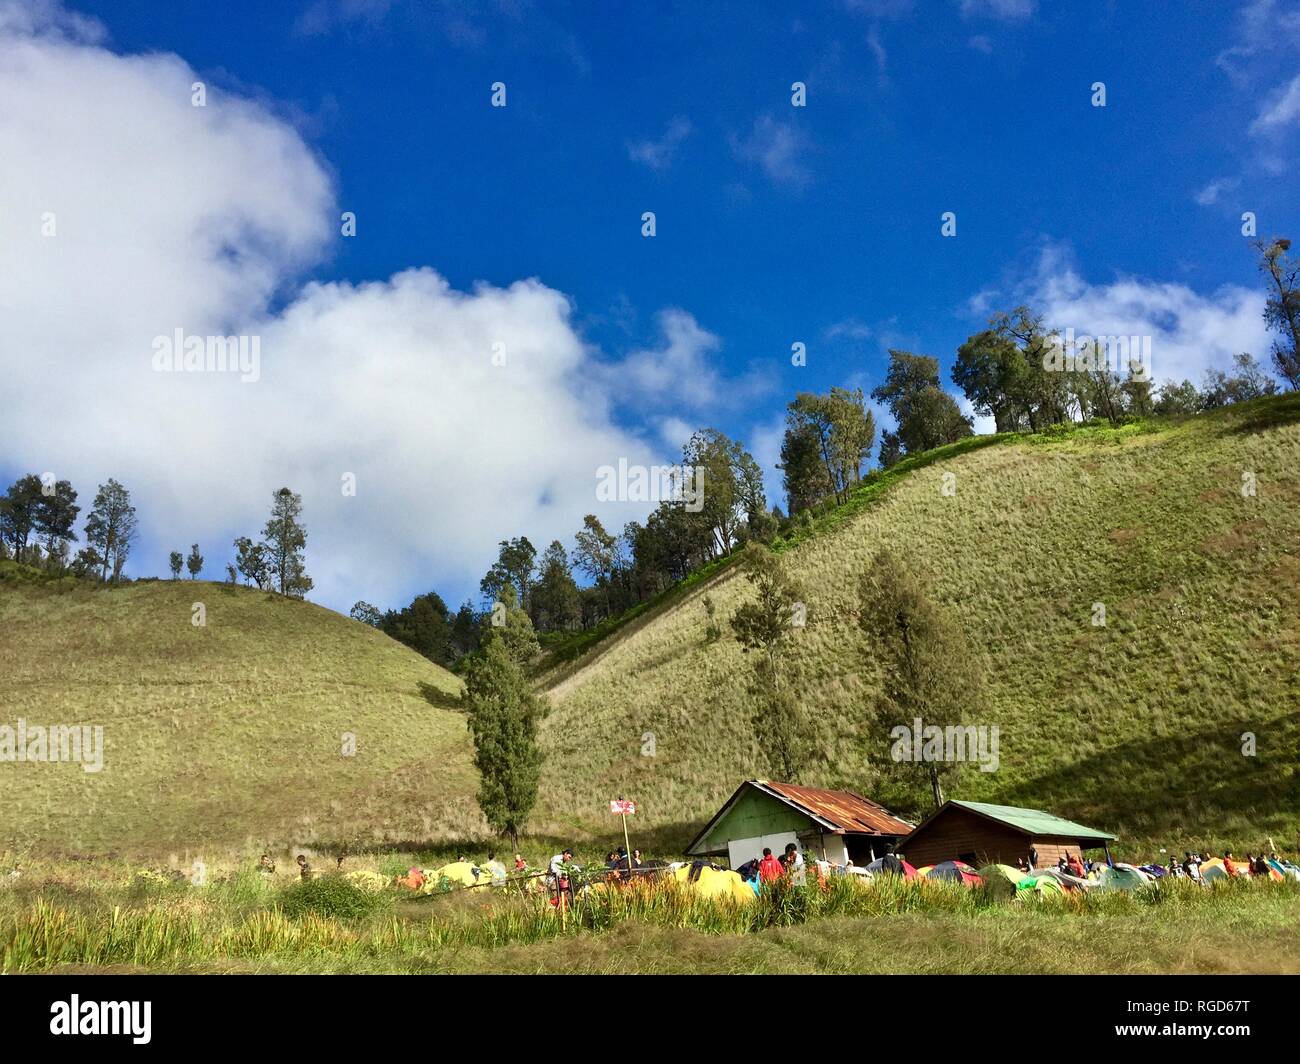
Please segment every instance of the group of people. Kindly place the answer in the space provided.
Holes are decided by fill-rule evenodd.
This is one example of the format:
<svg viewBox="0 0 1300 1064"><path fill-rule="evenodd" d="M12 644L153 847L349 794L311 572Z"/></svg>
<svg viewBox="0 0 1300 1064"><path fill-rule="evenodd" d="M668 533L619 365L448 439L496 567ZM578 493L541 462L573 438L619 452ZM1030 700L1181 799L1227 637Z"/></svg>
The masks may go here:
<svg viewBox="0 0 1300 1064"><path fill-rule="evenodd" d="M1215 859L1210 852L1185 851L1183 859L1179 860L1175 854L1171 854L1167 862L1156 862L1140 866L1142 870L1155 875L1189 879L1195 882L1203 882L1202 866ZM1229 878L1250 877L1270 878L1275 873L1270 861L1277 865L1282 860L1275 851L1266 856L1263 852L1246 854L1244 859L1236 858L1230 850L1225 850L1219 860ZM1056 871L1080 879L1095 879L1110 861L1095 861L1067 852L1057 859ZM1017 860L1017 867L1028 875L1043 870L1036 848L1031 846L1028 855Z"/></svg>
<svg viewBox="0 0 1300 1064"><path fill-rule="evenodd" d="M644 867L644 862L639 848L633 848L630 858L625 847L621 847L616 850L608 851L605 867L612 874L610 878L617 878L622 874Z"/></svg>
<svg viewBox="0 0 1300 1064"><path fill-rule="evenodd" d="M1060 873L1082 879L1087 878L1100 870L1102 863L1083 858L1081 854L1072 854L1067 850L1057 861L1056 870ZM1028 855L1017 859L1017 868L1028 875L1042 870L1037 849L1031 845Z"/></svg>
<svg viewBox="0 0 1300 1064"><path fill-rule="evenodd" d="M1267 859L1262 852L1258 854L1246 853L1244 860L1235 858L1230 850L1225 850L1221 858L1224 870L1230 878L1237 878L1243 876L1270 878L1273 870L1269 863L1269 857L1274 862L1280 862L1279 854L1272 852ZM1175 856L1170 856L1166 874L1177 877L1185 877L1195 881L1202 881L1201 866L1213 858L1207 853L1185 851L1184 861L1179 862Z"/></svg>
<svg viewBox="0 0 1300 1064"><path fill-rule="evenodd" d="M806 877L805 859L795 843L787 843L783 854L779 858L773 855L771 848L764 846L761 857L753 858L736 869L743 879L752 884L766 884L787 876L795 885L803 885Z"/></svg>

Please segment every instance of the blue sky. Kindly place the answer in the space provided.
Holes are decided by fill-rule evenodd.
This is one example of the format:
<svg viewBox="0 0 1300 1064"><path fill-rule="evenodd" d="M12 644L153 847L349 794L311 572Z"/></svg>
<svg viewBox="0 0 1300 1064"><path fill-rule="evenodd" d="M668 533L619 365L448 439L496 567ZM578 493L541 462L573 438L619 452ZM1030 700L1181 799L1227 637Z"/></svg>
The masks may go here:
<svg viewBox="0 0 1300 1064"><path fill-rule="evenodd" d="M1300 129L1300 20L1291 6L1262 0L1155 5L1021 0L859 0L818 4L442 4L349 0L294 5L112 2L71 5L98 27L33 3L12 39L70 42L101 57L107 93L118 91L108 69L139 55L173 56L212 90L212 109L237 99L258 113L240 142L148 140L148 127L111 138L99 149L149 172L149 152L240 153L267 128L306 153L280 187L305 188L292 205L257 205L249 262L268 261L264 283L222 304L215 318L291 321L313 282L338 282L352 301L373 281L400 315L403 298L386 287L403 271L428 266L457 292L505 291L530 277L568 302L566 324L584 353L565 355L566 393L540 413L540 437L569 432L564 397L604 411L587 454L672 459L686 429L711 424L747 441L771 471L784 404L799 390L879 383L890 346L933 354L945 365L992 310L1031 298L1061 327L1154 332L1157 376L1194 377L1245 344L1265 356L1257 314L1263 291L1240 225L1243 211L1255 212L1260 233L1297 233L1295 168ZM360 541L368 553L393 549L399 575L342 559L354 520L321 508L320 600L342 610L359 597L391 606L432 585L452 602L472 593L499 537L526 533L541 547L593 507L551 485L582 464L566 453L517 514L428 481L438 515L429 532L390 520L398 496L375 498ZM305 456L247 477L154 478L149 457L168 453L169 438L122 437L122 452L160 517L145 524L135 572L159 572L172 538L210 540L213 565L281 478L303 488L311 520L315 472ZM56 451L88 502L102 452L90 440L62 439L46 418L34 433L0 439L6 477ZM328 398L363 390L348 380L309 401L321 433L365 440L366 424ZM126 166L116 208L128 216L153 209L137 173ZM429 417L459 399L446 373L430 379ZM239 204L247 167L218 174L219 192ZM258 402L278 388L271 348ZM338 236L338 213L356 211L357 236ZM230 423L206 392L194 410ZM506 83L507 107L489 106L492 83ZM957 236L940 236L942 212L956 212ZM656 212L657 235L641 236L641 212ZM807 366L789 364L794 341L808 345ZM790 105L794 81L807 84L807 106ZM86 414L108 402L101 388L85 396ZM303 209L286 238L273 220ZM444 442L402 437L415 454ZM225 510L197 499L238 492ZM214 461L215 434L193 461ZM1105 83L1106 107L1091 104L1097 81ZM768 496L785 502L773 472ZM464 537L453 551L429 542ZM353 343L375 333L352 325ZM366 416L383 419L382 396ZM311 373L308 353L293 372Z"/></svg>

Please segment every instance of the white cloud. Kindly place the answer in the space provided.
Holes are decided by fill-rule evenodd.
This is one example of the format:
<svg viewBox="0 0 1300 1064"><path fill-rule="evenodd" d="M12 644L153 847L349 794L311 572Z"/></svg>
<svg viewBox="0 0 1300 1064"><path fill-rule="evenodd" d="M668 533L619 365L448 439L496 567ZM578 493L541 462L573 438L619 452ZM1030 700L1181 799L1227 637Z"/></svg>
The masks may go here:
<svg viewBox="0 0 1300 1064"><path fill-rule="evenodd" d="M824 336L829 339L846 338L856 340L863 340L869 338L872 334L871 327L859 319L851 317L834 323L825 329Z"/></svg>
<svg viewBox="0 0 1300 1064"><path fill-rule="evenodd" d="M761 368L754 368L740 377L724 378L714 362L722 346L720 338L701 326L690 313L679 308L668 308L657 315L662 343L633 351L620 361L603 366L600 376L610 397L642 409L679 408L696 414L718 409L737 407L769 390L772 384L771 373Z"/></svg>
<svg viewBox="0 0 1300 1064"><path fill-rule="evenodd" d="M777 184L799 187L807 184L812 176L805 162L810 149L807 135L795 124L778 120L769 115L762 115L755 122L749 134L743 138L732 137L732 148L740 159L758 165L770 180Z"/></svg>
<svg viewBox="0 0 1300 1064"><path fill-rule="evenodd" d="M883 83L887 79L888 53L882 41L877 27L872 27L868 33L866 39L877 67L879 80Z"/></svg>
<svg viewBox="0 0 1300 1064"><path fill-rule="evenodd" d="M1300 74L1271 94L1269 99L1250 126L1250 133L1255 134L1276 132L1300 120Z"/></svg>
<svg viewBox="0 0 1300 1064"><path fill-rule="evenodd" d="M190 106L193 71L175 55L119 56L8 7L0 7L0 305L0 375L12 397L0 422L0 453L19 470L53 471L72 480L87 505L97 483L114 475L135 495L144 536L135 574L163 572L166 551L199 540L214 576L222 575L231 536L261 529L273 490L286 484L303 493L314 598L344 610L358 596L389 605L415 581L437 585L485 569L496 540L525 532L539 543L570 535L595 504L595 468L622 458L651 464L663 453L614 424L609 415L620 379L578 335L569 299L534 279L458 292L430 268L402 271L385 282L310 284L295 293L295 278L321 260L338 237L338 211L327 170L289 125L259 106L209 88L206 108ZM245 333L261 337L261 380L247 385L232 375L152 371L152 339L181 327L190 335ZM674 317L672 358L703 337ZM357 497L342 496L341 476L356 475ZM44 212L53 213L57 236L41 236Z"/></svg>
<svg viewBox="0 0 1300 1064"><path fill-rule="evenodd" d="M980 297L990 305L1010 307L1024 301L1043 315L1046 326L1063 331L1072 327L1076 335L1152 337L1152 375L1157 381L1191 379L1197 383L1208 368L1229 368L1232 356L1246 350L1263 360L1271 344L1263 321L1264 291L1227 284L1210 293L1200 293L1186 285L1125 276L1108 283L1092 283L1082 278L1068 246L1051 243L1044 246L1032 275L1007 288L986 290Z"/></svg>
<svg viewBox="0 0 1300 1064"><path fill-rule="evenodd" d="M1269 60L1275 56L1293 56L1296 48L1300 46L1300 13L1289 0L1253 0L1242 5L1237 14L1237 30L1234 41L1216 56L1215 62L1236 85L1243 87L1255 83L1270 65Z"/></svg>
<svg viewBox="0 0 1300 1064"><path fill-rule="evenodd" d="M689 408L702 409L711 406L718 398L721 377L709 360L721 347L721 339L700 326L691 314L678 308L671 308L660 313L658 320L663 340L662 345L635 351L611 370L621 381L621 387L627 397L639 403L649 403L675 396Z"/></svg>
<svg viewBox="0 0 1300 1064"><path fill-rule="evenodd" d="M379 24L387 17L392 7L392 0L315 0L303 10L294 23L294 32L305 37L328 33L338 27L359 24L374 26Z"/></svg>
<svg viewBox="0 0 1300 1064"><path fill-rule="evenodd" d="M986 16L1007 21L1013 21L1032 17L1037 9L1037 0L960 0L960 13L964 17Z"/></svg>
<svg viewBox="0 0 1300 1064"><path fill-rule="evenodd" d="M673 162L679 147L692 132L692 126L689 120L679 115L672 120L664 134L658 140L648 139L629 144L628 149L629 158L645 165L656 171L666 171Z"/></svg>
<svg viewBox="0 0 1300 1064"><path fill-rule="evenodd" d="M968 46L985 54L992 54L993 50L993 45L991 39L985 35L975 35L968 39Z"/></svg>
<svg viewBox="0 0 1300 1064"><path fill-rule="evenodd" d="M1229 192L1236 189L1240 184L1240 178L1221 178L1212 181L1199 191L1194 197L1196 204L1204 206L1214 205L1224 192Z"/></svg>

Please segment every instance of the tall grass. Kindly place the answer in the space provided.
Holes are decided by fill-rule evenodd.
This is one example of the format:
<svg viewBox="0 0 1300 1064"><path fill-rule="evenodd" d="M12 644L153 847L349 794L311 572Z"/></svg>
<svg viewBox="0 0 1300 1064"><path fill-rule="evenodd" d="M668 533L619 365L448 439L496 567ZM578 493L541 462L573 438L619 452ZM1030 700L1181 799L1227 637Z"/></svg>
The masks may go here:
<svg viewBox="0 0 1300 1064"><path fill-rule="evenodd" d="M349 916L325 914L305 907L287 911L283 903L293 888L263 898L264 908L242 911L238 893L170 896L146 907L81 908L39 897L28 906L0 914L0 972L39 972L70 965L174 969L229 959L264 961L298 959L345 967L381 960L390 965L441 951L526 945L557 938L599 935L629 922L719 936L744 935L837 917L866 920L913 915L958 915L1018 923L1044 918L1099 918L1149 911L1157 921L1171 914L1201 913L1212 923L1269 928L1294 924L1300 897L1292 884L1230 883L1209 891L1186 883L1163 883L1133 894L1095 892L1056 899L1015 901L950 883L879 878L868 883L850 877L832 877L824 886L777 884L749 904L700 897L688 886L673 881L643 882L586 890L563 912L542 896L477 895L450 906L431 898L432 911L425 917L403 917L386 906Z"/></svg>

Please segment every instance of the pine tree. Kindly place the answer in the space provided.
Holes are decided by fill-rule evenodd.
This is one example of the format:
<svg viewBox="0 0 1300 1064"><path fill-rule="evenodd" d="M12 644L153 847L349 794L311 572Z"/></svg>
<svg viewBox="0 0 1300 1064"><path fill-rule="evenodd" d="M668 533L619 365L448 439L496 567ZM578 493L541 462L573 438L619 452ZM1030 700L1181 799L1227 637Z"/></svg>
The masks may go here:
<svg viewBox="0 0 1300 1064"><path fill-rule="evenodd" d="M192 580L202 571L204 563L204 559L199 550L198 544L193 544L189 555L186 562L186 566Z"/></svg>
<svg viewBox="0 0 1300 1064"><path fill-rule="evenodd" d="M474 763L481 777L476 800L489 824L498 833L509 834L514 845L536 801L542 758L537 741L538 725L545 712L542 701L533 693L529 682L498 631L492 631L480 651L470 659L465 674L465 699L468 709L468 725L473 737L475 750Z"/></svg>

